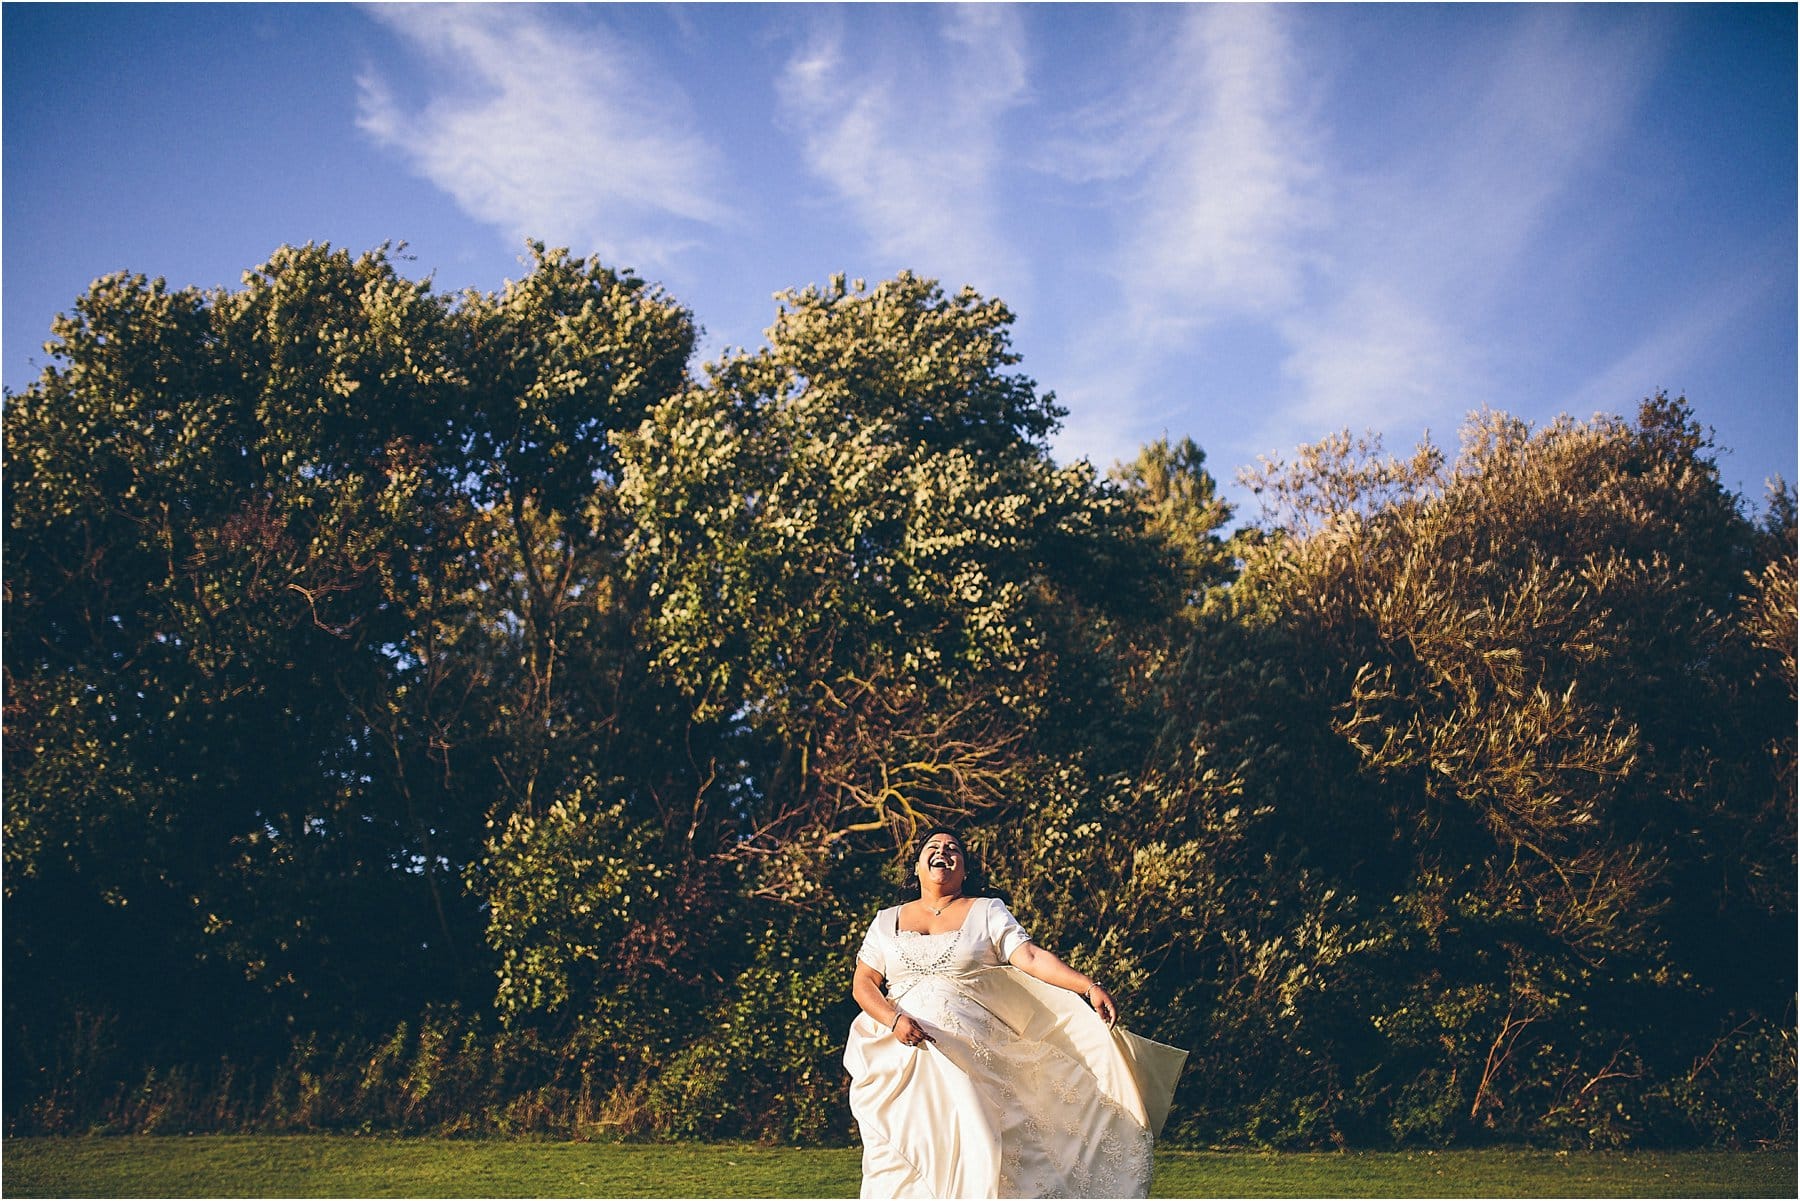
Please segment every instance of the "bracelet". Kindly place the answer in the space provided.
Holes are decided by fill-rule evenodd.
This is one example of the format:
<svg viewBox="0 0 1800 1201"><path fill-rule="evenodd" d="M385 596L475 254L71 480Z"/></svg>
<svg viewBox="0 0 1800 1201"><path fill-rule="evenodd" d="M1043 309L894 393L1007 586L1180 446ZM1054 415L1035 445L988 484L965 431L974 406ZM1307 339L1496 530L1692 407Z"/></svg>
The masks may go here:
<svg viewBox="0 0 1800 1201"><path fill-rule="evenodd" d="M1094 988L1098 987L1098 981L1091 981L1087 989L1082 992L1083 998L1091 1003L1091 994Z"/></svg>
<svg viewBox="0 0 1800 1201"><path fill-rule="evenodd" d="M890 1031L896 1031L898 1021L903 1014L904 1013L896 1008L896 1013L894 1018L890 1024Z"/></svg>

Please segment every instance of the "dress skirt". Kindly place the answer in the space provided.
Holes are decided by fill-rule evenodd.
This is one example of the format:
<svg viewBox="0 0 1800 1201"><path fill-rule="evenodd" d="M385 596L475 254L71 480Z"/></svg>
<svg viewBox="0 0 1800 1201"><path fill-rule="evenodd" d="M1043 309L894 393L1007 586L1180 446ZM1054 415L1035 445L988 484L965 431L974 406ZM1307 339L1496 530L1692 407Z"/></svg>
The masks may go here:
<svg viewBox="0 0 1800 1201"><path fill-rule="evenodd" d="M843 1058L852 1078L850 1101L864 1144L862 1197L1147 1197L1154 1135L1160 1130L1186 1052L1108 1026L1079 997L998 964L912 978L894 1001L936 1040L913 1049L866 1013L855 1019Z"/></svg>

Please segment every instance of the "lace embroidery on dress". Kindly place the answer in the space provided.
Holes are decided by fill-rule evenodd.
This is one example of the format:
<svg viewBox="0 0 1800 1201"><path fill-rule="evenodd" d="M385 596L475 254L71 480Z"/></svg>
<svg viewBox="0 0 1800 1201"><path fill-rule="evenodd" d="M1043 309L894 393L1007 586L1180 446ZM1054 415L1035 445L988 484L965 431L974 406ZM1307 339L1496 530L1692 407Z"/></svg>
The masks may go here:
<svg viewBox="0 0 1800 1201"><path fill-rule="evenodd" d="M962 933L960 928L953 932L933 934L902 930L895 945L909 975L925 976L945 974L954 955ZM916 944L943 937L948 933L949 939L935 957L927 960L921 956L929 954L929 948L923 949L918 957L914 955Z"/></svg>

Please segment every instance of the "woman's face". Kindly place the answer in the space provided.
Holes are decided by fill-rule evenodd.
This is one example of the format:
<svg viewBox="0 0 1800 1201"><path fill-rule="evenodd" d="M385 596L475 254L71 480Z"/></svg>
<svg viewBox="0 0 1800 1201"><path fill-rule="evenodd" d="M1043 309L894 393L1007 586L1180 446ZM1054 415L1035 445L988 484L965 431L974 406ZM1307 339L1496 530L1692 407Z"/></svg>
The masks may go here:
<svg viewBox="0 0 1800 1201"><path fill-rule="evenodd" d="M941 833L930 836L921 849L915 870L922 883L929 881L935 884L940 891L951 893L960 891L966 877L966 854L960 842L952 835Z"/></svg>

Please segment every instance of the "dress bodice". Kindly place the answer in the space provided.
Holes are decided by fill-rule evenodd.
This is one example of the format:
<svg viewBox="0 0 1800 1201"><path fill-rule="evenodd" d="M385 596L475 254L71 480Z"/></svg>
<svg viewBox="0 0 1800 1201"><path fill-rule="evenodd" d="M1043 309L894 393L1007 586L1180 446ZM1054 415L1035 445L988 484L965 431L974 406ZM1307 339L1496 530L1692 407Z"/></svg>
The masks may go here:
<svg viewBox="0 0 1800 1201"><path fill-rule="evenodd" d="M871 925L857 958L883 975L890 998L903 994L924 978L962 978L1006 964L1014 952L1030 938L1001 900L991 897L974 899L957 930L928 935L899 929L900 905L882 910Z"/></svg>

